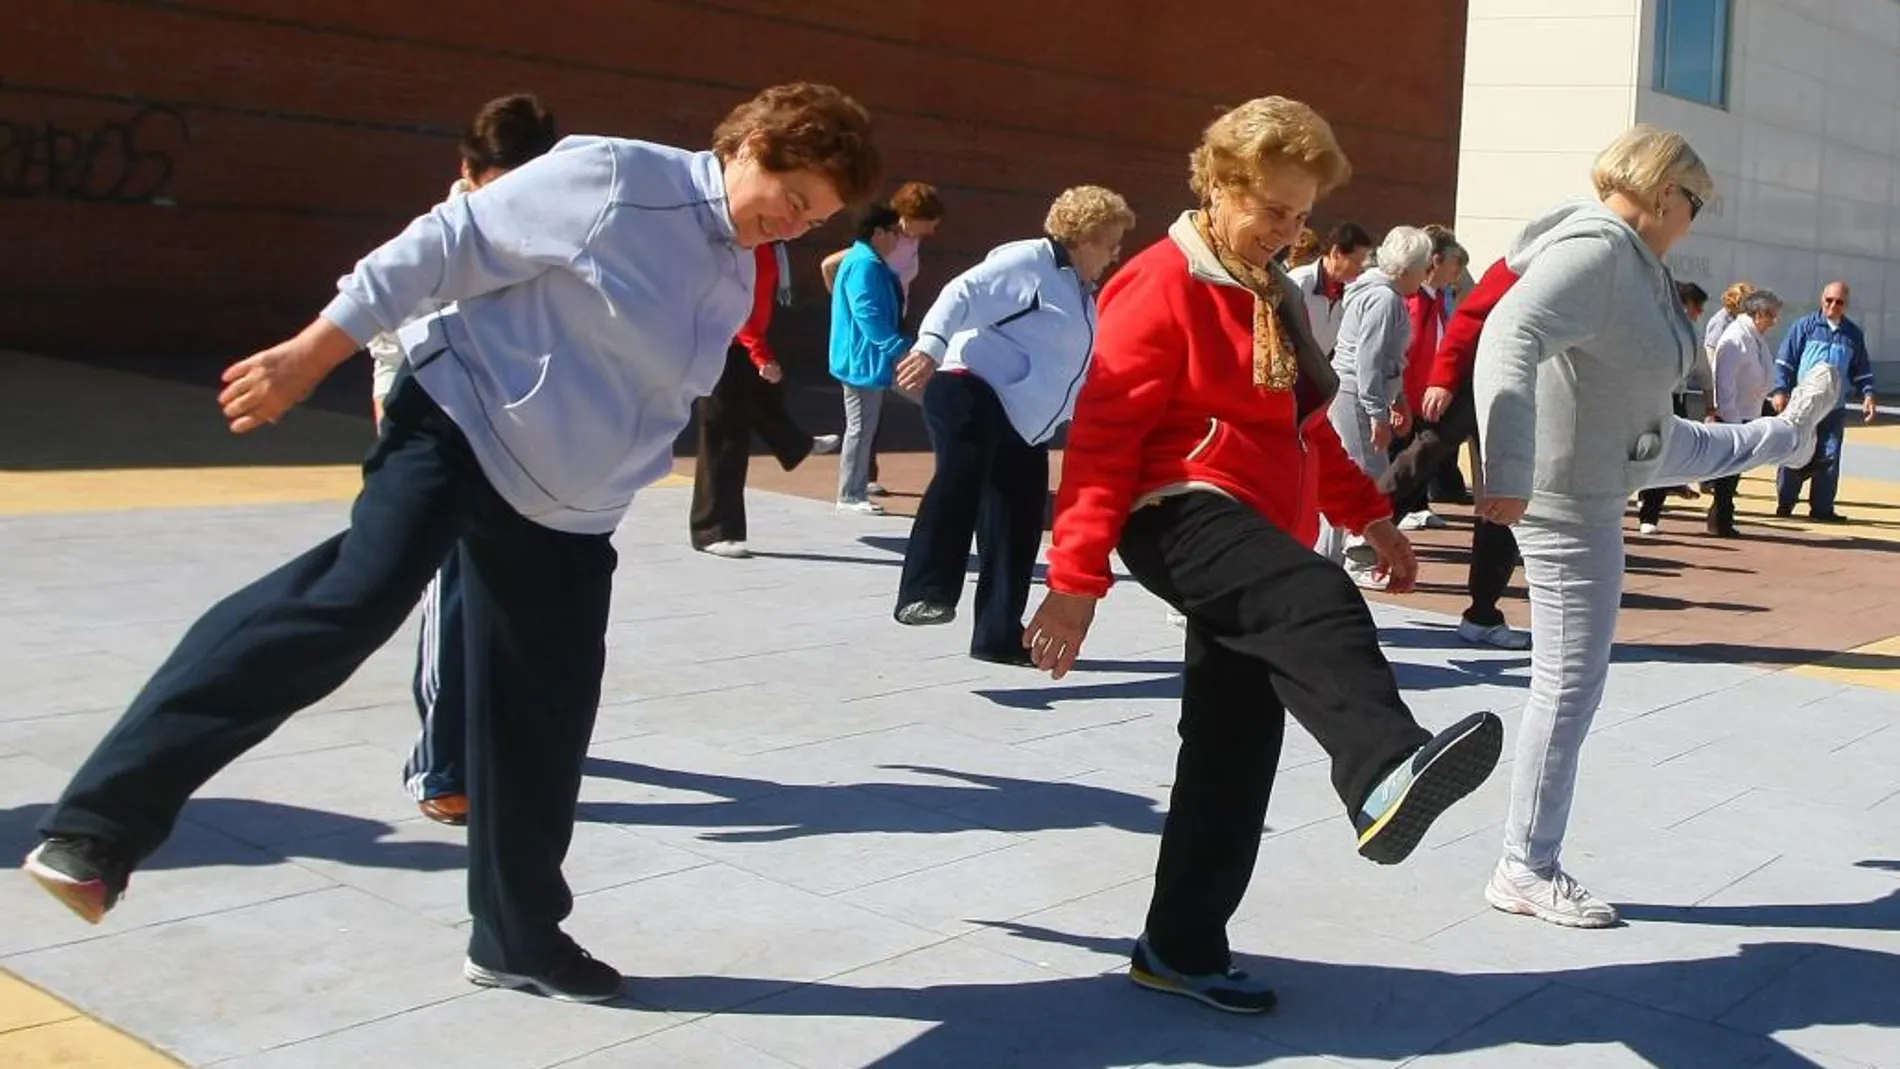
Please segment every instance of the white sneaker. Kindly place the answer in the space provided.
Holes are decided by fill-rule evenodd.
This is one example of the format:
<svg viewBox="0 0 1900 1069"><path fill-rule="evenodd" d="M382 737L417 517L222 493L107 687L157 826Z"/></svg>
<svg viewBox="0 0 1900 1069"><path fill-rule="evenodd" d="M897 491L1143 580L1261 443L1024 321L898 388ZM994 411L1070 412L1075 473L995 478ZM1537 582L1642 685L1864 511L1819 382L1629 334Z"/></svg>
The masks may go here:
<svg viewBox="0 0 1900 1069"><path fill-rule="evenodd" d="M1594 896L1559 867L1545 875L1501 859L1485 890L1486 901L1499 911L1532 917L1565 927L1595 929L1613 927L1620 921L1614 907Z"/></svg>
<svg viewBox="0 0 1900 1069"><path fill-rule="evenodd" d="M1388 577L1378 573L1373 566L1362 565L1349 561L1345 567L1346 572L1356 585L1363 589L1378 591L1387 590L1389 583Z"/></svg>
<svg viewBox="0 0 1900 1069"><path fill-rule="evenodd" d="M812 440L812 455L828 455L837 453L841 446L841 436L836 434L815 435Z"/></svg>
<svg viewBox="0 0 1900 1069"><path fill-rule="evenodd" d="M881 505L868 500L852 501L845 501L841 500L836 503L836 512L841 513L874 516L881 516L886 514L885 508Z"/></svg>
<svg viewBox="0 0 1900 1069"><path fill-rule="evenodd" d="M1832 364L1822 363L1811 369L1795 387L1780 417L1792 424L1800 434L1796 450L1780 463L1787 468L1803 468L1812 460L1817 443L1817 424L1837 409L1840 395L1840 377Z"/></svg>
<svg viewBox="0 0 1900 1069"><path fill-rule="evenodd" d="M1647 522L1639 524L1639 533L1643 535L1650 536L1658 535L1661 529L1659 523L1652 523Z"/></svg>
<svg viewBox="0 0 1900 1069"><path fill-rule="evenodd" d="M1458 638L1470 644L1491 646L1500 649L1518 651L1530 649L1532 644L1531 636L1525 632L1519 631L1505 624L1486 627L1461 619L1457 629Z"/></svg>
<svg viewBox="0 0 1900 1069"><path fill-rule="evenodd" d="M747 559L754 556L744 541L729 540L712 543L704 547L701 551L713 556L728 559Z"/></svg>
<svg viewBox="0 0 1900 1069"><path fill-rule="evenodd" d="M1400 530L1410 532L1431 529L1444 529L1447 525L1445 520L1429 509L1425 509L1410 513L1400 519L1397 525Z"/></svg>
<svg viewBox="0 0 1900 1069"><path fill-rule="evenodd" d="M1187 622L1185 614L1169 609L1166 615L1166 621L1170 626L1178 628L1185 629Z"/></svg>
<svg viewBox="0 0 1900 1069"><path fill-rule="evenodd" d="M867 484L866 491L867 495L877 497L890 496L890 492L881 483L873 481Z"/></svg>

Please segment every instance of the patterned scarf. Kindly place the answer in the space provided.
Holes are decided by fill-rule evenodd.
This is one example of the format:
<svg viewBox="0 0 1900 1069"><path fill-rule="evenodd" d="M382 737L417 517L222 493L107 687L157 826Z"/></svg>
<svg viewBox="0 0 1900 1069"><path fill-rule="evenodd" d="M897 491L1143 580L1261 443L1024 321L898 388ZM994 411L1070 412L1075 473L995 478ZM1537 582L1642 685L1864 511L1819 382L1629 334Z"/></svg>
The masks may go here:
<svg viewBox="0 0 1900 1069"><path fill-rule="evenodd" d="M1293 390L1298 378L1297 356L1276 314L1283 295L1271 270L1256 265L1226 248L1210 228L1207 210L1193 213L1192 220L1197 232L1230 276L1255 296L1253 331L1253 384L1271 391L1286 392Z"/></svg>

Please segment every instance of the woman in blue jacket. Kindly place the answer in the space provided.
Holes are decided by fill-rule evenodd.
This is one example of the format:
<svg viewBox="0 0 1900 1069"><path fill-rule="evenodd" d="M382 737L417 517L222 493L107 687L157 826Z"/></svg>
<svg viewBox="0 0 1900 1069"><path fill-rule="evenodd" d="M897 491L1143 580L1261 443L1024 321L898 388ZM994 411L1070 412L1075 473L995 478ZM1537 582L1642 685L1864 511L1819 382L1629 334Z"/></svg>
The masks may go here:
<svg viewBox="0 0 1900 1069"><path fill-rule="evenodd" d="M839 511L879 516L885 509L869 499L870 460L886 389L892 384L896 365L910 347L901 329L902 286L887 260L900 243L900 216L885 203L868 208L857 223L856 239L839 266L832 294L832 327L829 346L830 372L843 386L846 427L842 443L837 506Z"/></svg>
<svg viewBox="0 0 1900 1069"><path fill-rule="evenodd" d="M964 584L966 556L974 533L980 560L971 655L979 661L1029 665L1022 643L1022 621L1044 524L1048 477L1048 442L1070 415L1089 366L1095 335L1095 284L1119 253L1121 241L1136 219L1122 196L1096 185L1068 189L1055 200L1044 223L1045 238L1007 243L945 286L923 321L915 351L898 368L897 385L908 392L924 385L923 409L937 463L922 499L907 548L895 617L902 624L917 626L951 622Z"/></svg>

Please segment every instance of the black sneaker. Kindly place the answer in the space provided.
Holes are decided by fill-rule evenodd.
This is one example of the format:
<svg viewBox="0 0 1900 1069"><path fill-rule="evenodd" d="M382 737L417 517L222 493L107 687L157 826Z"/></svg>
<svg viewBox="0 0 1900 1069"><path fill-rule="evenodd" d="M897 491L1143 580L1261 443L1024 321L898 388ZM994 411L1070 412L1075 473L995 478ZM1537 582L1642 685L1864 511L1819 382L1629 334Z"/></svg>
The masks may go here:
<svg viewBox="0 0 1900 1069"><path fill-rule="evenodd" d="M1826 513L1811 513L1808 519L1812 522L1827 524L1845 524L1850 522L1846 516L1837 512L1828 512Z"/></svg>
<svg viewBox="0 0 1900 1069"><path fill-rule="evenodd" d="M925 601L916 601L903 606L894 614L897 622L909 626L929 626L947 624L955 619L956 611L953 606Z"/></svg>
<svg viewBox="0 0 1900 1069"><path fill-rule="evenodd" d="M1244 971L1230 965L1223 972L1202 974L1185 974L1170 968L1159 960L1149 948L1145 934L1135 943L1128 976L1136 984L1149 989L1191 998L1222 1011L1239 1014L1259 1014L1269 1012L1276 1005L1276 995L1264 982L1253 979Z"/></svg>
<svg viewBox="0 0 1900 1069"><path fill-rule="evenodd" d="M98 924L120 899L129 884L130 866L112 854L107 846L98 840L80 837L50 837L41 842L26 858L23 868L40 886L89 923Z"/></svg>
<svg viewBox="0 0 1900 1069"><path fill-rule="evenodd" d="M478 986L503 989L530 989L557 1000L584 1003L608 1002L620 994L625 979L619 971L577 948L574 954L557 967L543 974L534 975L509 973L488 969L467 959L463 970L466 980Z"/></svg>
<svg viewBox="0 0 1900 1069"><path fill-rule="evenodd" d="M1360 854L1379 864L1395 864L1408 858L1435 820L1450 806L1475 790L1492 773L1501 755L1503 733L1500 719L1490 712L1472 714L1434 737L1411 757L1398 763L1370 792L1355 820Z"/></svg>
<svg viewBox="0 0 1900 1069"><path fill-rule="evenodd" d="M1011 649L997 650L973 649L969 655L977 661L1015 667L1034 667L1035 662L1029 651L1020 646Z"/></svg>

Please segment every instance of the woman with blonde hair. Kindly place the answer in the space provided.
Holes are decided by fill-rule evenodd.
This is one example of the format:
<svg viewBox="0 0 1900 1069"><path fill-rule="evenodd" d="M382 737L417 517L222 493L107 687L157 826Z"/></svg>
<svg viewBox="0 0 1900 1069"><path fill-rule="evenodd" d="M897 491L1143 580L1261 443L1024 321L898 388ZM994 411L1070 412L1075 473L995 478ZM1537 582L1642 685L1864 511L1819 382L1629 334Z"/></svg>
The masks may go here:
<svg viewBox="0 0 1900 1069"><path fill-rule="evenodd" d="M1435 735L1420 726L1400 696L1365 601L1343 572L1312 551L1319 516L1367 538L1397 590L1409 589L1417 572L1411 548L1392 523L1389 502L1346 454L1326 417L1338 380L1311 336L1300 294L1273 259L1299 232L1318 197L1345 182L1351 168L1324 119L1301 102L1267 96L1215 119L1192 156L1191 186L1201 203L1123 267L1103 290L1094 365L1082 389L1064 458L1045 597L1023 638L1037 665L1059 679L1072 668L1110 578L1113 549L1138 581L1187 618L1180 750L1145 932L1133 948L1132 980L1233 1012L1263 1012L1273 1004L1271 988L1233 967L1225 929L1250 883L1288 711L1332 757L1332 780L1364 857L1390 865L1408 857L1437 816L1489 776L1501 749L1502 725L1491 713L1476 714Z"/></svg>
<svg viewBox="0 0 1900 1069"><path fill-rule="evenodd" d="M1043 238L1006 243L946 285L925 316L914 351L899 367L896 386L908 394L923 389L922 404L936 462L907 543L894 618L912 627L953 621L965 580L968 551L974 534L978 556L977 608L969 654L978 660L1017 665L1030 663L1022 642L1023 619L1044 524L1048 486L1048 442L1069 416L1088 369L1096 330L1095 285L1116 258L1135 217L1123 197L1101 186L1077 186L1058 195L1046 215Z"/></svg>
<svg viewBox="0 0 1900 1069"><path fill-rule="evenodd" d="M1532 682L1517 749L1502 858L1486 887L1486 899L1496 908L1575 928L1615 925L1617 912L1568 875L1559 862L1582 746L1602 696L1610 664L1624 571L1623 512L1628 495L1643 488L1715 479L1761 465L1802 462L1813 452L1816 425L1838 396L1838 377L1825 368L1805 378L1783 416L1740 425L1698 423L1672 415L1670 395L1696 360L1700 345L1663 258L1687 233L1714 187L1706 167L1681 134L1639 125L1605 148L1592 170L1597 199L1569 202L1523 229L1505 260L1518 279L1493 309L1480 339L1473 379L1483 452L1484 519L1516 528L1532 605Z"/></svg>

